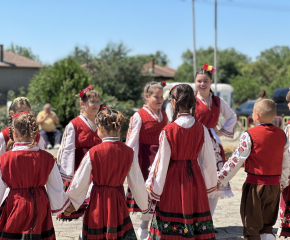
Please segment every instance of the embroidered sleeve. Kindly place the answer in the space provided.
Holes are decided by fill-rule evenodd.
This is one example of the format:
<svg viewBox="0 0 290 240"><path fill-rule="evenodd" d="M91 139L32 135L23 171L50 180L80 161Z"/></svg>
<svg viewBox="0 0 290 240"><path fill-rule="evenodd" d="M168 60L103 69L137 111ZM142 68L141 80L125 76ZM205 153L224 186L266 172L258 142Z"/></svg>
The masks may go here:
<svg viewBox="0 0 290 240"><path fill-rule="evenodd" d="M45 142L42 136L41 135L39 141L37 145L39 149L44 150L45 150Z"/></svg>
<svg viewBox="0 0 290 240"><path fill-rule="evenodd" d="M68 206L69 206L70 202L68 197L63 190L63 182L61 177L57 166L54 162L54 166L49 176L46 186L48 197L50 201L51 211L52 211L52 215L56 215L63 212Z"/></svg>
<svg viewBox="0 0 290 240"><path fill-rule="evenodd" d="M163 130L160 135L159 140L159 149L155 157L154 163L153 163L147 180L145 185L148 192L151 198L157 200L155 201L160 201L160 197L163 191L164 186L167 174L171 153L171 149L169 144L164 130Z"/></svg>
<svg viewBox="0 0 290 240"><path fill-rule="evenodd" d="M72 123L69 123L66 128L64 133L60 149L58 150L57 159L59 165L60 171L60 173L63 179L68 181L70 182L74 174L75 162L75 131L74 127Z"/></svg>
<svg viewBox="0 0 290 240"><path fill-rule="evenodd" d="M224 136L231 138L233 138L235 129L235 126L237 121L237 117L235 113L221 97L220 99L220 109L221 113L225 119L225 122L220 131L224 134Z"/></svg>
<svg viewBox="0 0 290 240"><path fill-rule="evenodd" d="M6 152L6 145L4 137L2 131L0 134L0 156Z"/></svg>
<svg viewBox="0 0 290 240"><path fill-rule="evenodd" d="M139 113L136 112L130 120L129 128L127 134L127 138L126 145L132 148L135 154L138 156L139 152L139 137L140 131L142 124L142 120L139 114Z"/></svg>
<svg viewBox="0 0 290 240"><path fill-rule="evenodd" d="M131 166L130 170L127 176L128 185L129 185L133 195L140 209L144 212L148 211L148 194L146 190L143 176L139 165L139 161L137 156L138 155L134 154L134 159Z"/></svg>
<svg viewBox="0 0 290 240"><path fill-rule="evenodd" d="M251 151L252 144L250 136L247 132L245 132L240 139L240 143L235 151L229 159L224 165L222 169L218 173L218 178L221 183L225 186L226 186L229 181L233 178L245 161L248 157L250 155Z"/></svg>
<svg viewBox="0 0 290 240"><path fill-rule="evenodd" d="M65 193L67 194L76 210L82 205L87 195L90 184L90 179L92 168L89 152L84 156L84 157L80 165L73 178L69 188L67 192Z"/></svg>
<svg viewBox="0 0 290 240"><path fill-rule="evenodd" d="M283 157L282 168L282 172L280 180L280 184L284 187L286 187L289 185L290 173L290 157L289 150L290 152L289 139L289 133L290 127L289 129L289 124L288 124L285 129L286 137L286 143L284 149Z"/></svg>
<svg viewBox="0 0 290 240"><path fill-rule="evenodd" d="M208 195L209 194L217 190L217 180L216 161L215 154L211 139L209 135L208 131L204 126L204 143L200 152L197 159L204 179L207 190Z"/></svg>

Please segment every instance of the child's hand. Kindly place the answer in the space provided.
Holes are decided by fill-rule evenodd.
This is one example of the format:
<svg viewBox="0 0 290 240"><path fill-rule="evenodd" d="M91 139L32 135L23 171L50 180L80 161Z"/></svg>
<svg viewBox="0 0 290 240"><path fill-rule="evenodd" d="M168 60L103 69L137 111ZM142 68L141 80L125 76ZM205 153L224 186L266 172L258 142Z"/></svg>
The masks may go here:
<svg viewBox="0 0 290 240"><path fill-rule="evenodd" d="M221 183L222 182L218 181L217 186L217 190L219 190Z"/></svg>
<svg viewBox="0 0 290 240"><path fill-rule="evenodd" d="M280 186L280 192L282 193L283 192L285 188L282 186Z"/></svg>
<svg viewBox="0 0 290 240"><path fill-rule="evenodd" d="M76 210L72 204L70 204L70 206L65 209L64 214L66 216L70 216L72 212L76 211Z"/></svg>
<svg viewBox="0 0 290 240"><path fill-rule="evenodd" d="M224 135L222 132L215 127L214 130L217 136L219 136L219 137Z"/></svg>

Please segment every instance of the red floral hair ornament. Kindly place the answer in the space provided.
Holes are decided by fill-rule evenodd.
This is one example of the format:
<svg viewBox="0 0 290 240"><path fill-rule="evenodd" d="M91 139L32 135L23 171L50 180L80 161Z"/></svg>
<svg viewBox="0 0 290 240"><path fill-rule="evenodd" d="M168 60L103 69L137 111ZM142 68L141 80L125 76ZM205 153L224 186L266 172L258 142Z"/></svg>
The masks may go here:
<svg viewBox="0 0 290 240"><path fill-rule="evenodd" d="M29 114L27 113L29 112L26 111L18 113L13 116L14 119L18 117L19 115L24 114Z"/></svg>
<svg viewBox="0 0 290 240"><path fill-rule="evenodd" d="M164 88L165 87L167 83L165 82L167 81L162 81L161 84Z"/></svg>
<svg viewBox="0 0 290 240"><path fill-rule="evenodd" d="M110 108L105 105L103 105L101 109L103 110L104 109L108 109Z"/></svg>
<svg viewBox="0 0 290 240"><path fill-rule="evenodd" d="M208 72L212 74L213 73L217 70L212 66L208 64L204 64L204 66L202 68L203 70Z"/></svg>
<svg viewBox="0 0 290 240"><path fill-rule="evenodd" d="M79 92L76 96L76 97L80 97L82 98L86 95L84 94L90 90L93 90L93 86L91 85L88 86L88 87L83 90L79 91Z"/></svg>

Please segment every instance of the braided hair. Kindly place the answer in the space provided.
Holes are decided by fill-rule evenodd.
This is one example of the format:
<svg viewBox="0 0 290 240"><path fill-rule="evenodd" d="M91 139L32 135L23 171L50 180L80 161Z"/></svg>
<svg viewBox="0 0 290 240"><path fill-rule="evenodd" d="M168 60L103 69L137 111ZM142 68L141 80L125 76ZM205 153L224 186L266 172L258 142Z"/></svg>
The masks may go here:
<svg viewBox="0 0 290 240"><path fill-rule="evenodd" d="M26 139L31 138L33 139L31 143L31 144L28 145L29 149L30 149L37 145L37 143L35 140L35 138L38 132L38 126L37 122L35 118L31 112L27 113L20 113L17 117L13 119L12 123L13 127L19 136ZM10 138L6 148L6 151L8 151L12 149L14 142L12 139L13 138ZM14 125L13 123L14 120Z"/></svg>
<svg viewBox="0 0 290 240"><path fill-rule="evenodd" d="M198 69L195 75L195 79L197 76L197 75L201 74L202 75L207 75L212 81L212 73L209 73L211 72L205 70L201 68L202 69ZM211 91L213 101L216 106L219 107L219 104L215 96L213 91L210 89L210 93Z"/></svg>
<svg viewBox="0 0 290 240"><path fill-rule="evenodd" d="M191 86L187 84L180 84L176 86L175 86L170 93L170 97L175 100L175 106L172 121L173 122L175 121L180 110L186 111L189 113L191 109L191 113L194 118L195 114L196 100L194 93L194 92Z"/></svg>
<svg viewBox="0 0 290 240"><path fill-rule="evenodd" d="M108 108L104 108L97 114L96 121L97 125L103 127L107 133L112 133L110 132L117 133L118 133L121 128L122 125L126 120L122 113L116 110Z"/></svg>
<svg viewBox="0 0 290 240"><path fill-rule="evenodd" d="M17 112L23 106L27 106L30 110L31 108L31 106L28 99L23 97L19 97L21 98L14 99L14 100L11 104L9 108L9 112L12 111L15 115ZM8 118L9 136L9 141L8 141L6 149L8 148L8 145L12 145L9 148L9 150L12 149L13 144L14 144L12 130L12 126L13 118L10 113Z"/></svg>

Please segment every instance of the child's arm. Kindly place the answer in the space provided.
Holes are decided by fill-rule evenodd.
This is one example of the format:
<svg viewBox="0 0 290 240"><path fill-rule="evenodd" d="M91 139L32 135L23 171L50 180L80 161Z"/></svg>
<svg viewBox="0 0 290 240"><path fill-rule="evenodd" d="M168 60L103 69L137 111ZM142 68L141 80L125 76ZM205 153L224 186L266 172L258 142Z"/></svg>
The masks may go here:
<svg viewBox="0 0 290 240"><path fill-rule="evenodd" d="M283 189L289 185L289 179L290 171L289 166L290 168L289 147L289 141L287 137L286 138L286 143L284 147L283 159L282 166L282 172L281 176L280 183Z"/></svg>
<svg viewBox="0 0 290 240"><path fill-rule="evenodd" d="M59 165L59 169L62 179L71 182L72 178L74 174L75 164L75 131L74 127L72 123L69 123L66 127L63 137L62 141L61 146L58 151L57 157L57 161Z"/></svg>
<svg viewBox="0 0 290 240"><path fill-rule="evenodd" d="M56 215L61 213L69 206L70 202L67 195L64 193L63 188L63 182L61 177L57 166L55 162L54 165L53 169L52 169L47 181L46 186L48 197L50 201L51 211L52 211L52 215Z"/></svg>
<svg viewBox="0 0 290 240"><path fill-rule="evenodd" d="M155 157L155 159L153 163L147 180L145 185L150 197L151 198L157 200L155 201L160 201L160 197L163 191L164 186L167 174L169 164L171 155L171 150L170 146L166 137L165 131L163 130L160 135L159 140L159 149Z"/></svg>
<svg viewBox="0 0 290 240"><path fill-rule="evenodd" d="M235 129L236 121L237 123L237 118L235 113L221 97L220 100L220 109L221 113L225 119L225 122L220 131L223 135L229 138L233 138Z"/></svg>
<svg viewBox="0 0 290 240"><path fill-rule="evenodd" d="M42 136L41 135L39 141L37 145L39 149L44 150L45 150L45 142Z"/></svg>
<svg viewBox="0 0 290 240"><path fill-rule="evenodd" d="M139 207L142 211L142 212L146 212L149 210L148 207L148 194L146 190L144 180L139 164L138 157L134 153L134 158L129 172L127 176L127 181L131 191Z"/></svg>
<svg viewBox="0 0 290 240"><path fill-rule="evenodd" d="M139 113L136 112L130 120L129 128L128 129L126 141L126 145L132 148L135 154L138 156L139 152L139 137L140 131L142 124L142 120L139 114Z"/></svg>
<svg viewBox="0 0 290 240"><path fill-rule="evenodd" d="M233 178L245 161L248 157L250 155L251 151L252 144L250 136L247 132L245 132L240 139L240 143L235 151L229 159L224 165L222 169L218 173L218 179L225 187L229 181Z"/></svg>
<svg viewBox="0 0 290 240"><path fill-rule="evenodd" d="M209 130L204 127L204 143L200 152L197 159L204 179L207 190L208 195L216 190L217 190L217 174L216 159L214 150L210 136L208 131Z"/></svg>
<svg viewBox="0 0 290 240"><path fill-rule="evenodd" d="M0 156L6 152L6 145L4 137L2 131L0 134Z"/></svg>
<svg viewBox="0 0 290 240"><path fill-rule="evenodd" d="M78 210L79 208L83 203L86 197L90 184L90 179L92 168L89 151L88 151L82 160L82 161L72 180L72 181L68 190L66 193L70 199L75 209Z"/></svg>

